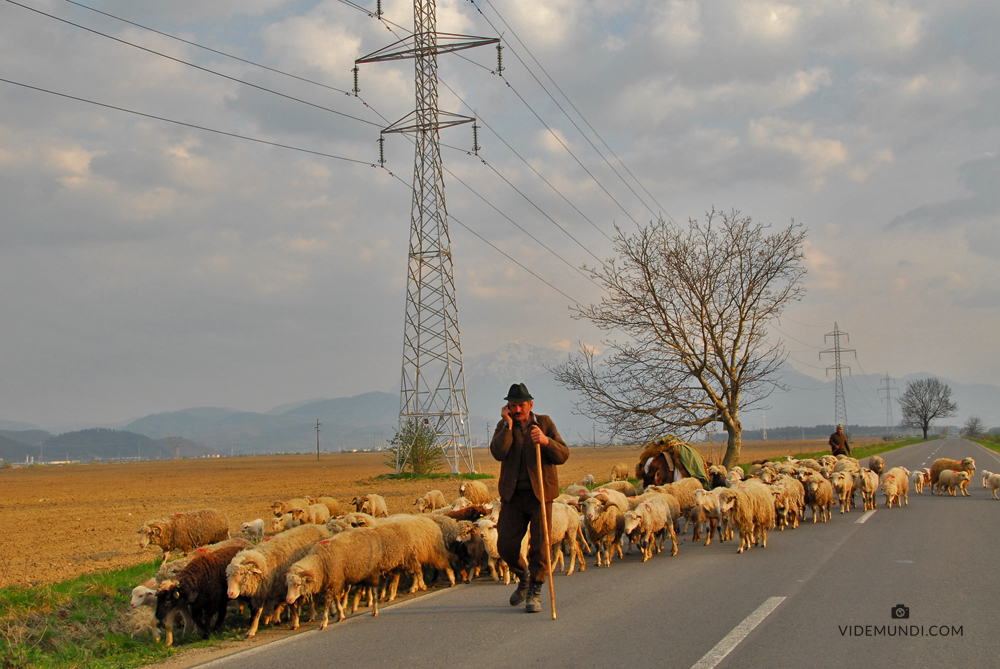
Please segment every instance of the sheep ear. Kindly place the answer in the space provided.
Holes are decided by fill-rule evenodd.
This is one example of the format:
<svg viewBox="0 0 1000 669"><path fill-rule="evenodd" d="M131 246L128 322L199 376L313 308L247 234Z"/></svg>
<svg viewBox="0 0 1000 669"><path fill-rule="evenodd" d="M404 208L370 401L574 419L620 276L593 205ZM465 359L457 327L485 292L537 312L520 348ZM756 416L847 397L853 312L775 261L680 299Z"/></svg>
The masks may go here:
<svg viewBox="0 0 1000 669"><path fill-rule="evenodd" d="M262 575L262 570L257 567L253 567L252 569L251 567L251 573L255 574L256 575Z"/></svg>
<svg viewBox="0 0 1000 669"><path fill-rule="evenodd" d="M160 536L162 531L160 527L155 525L152 529L152 533L157 536Z"/></svg>

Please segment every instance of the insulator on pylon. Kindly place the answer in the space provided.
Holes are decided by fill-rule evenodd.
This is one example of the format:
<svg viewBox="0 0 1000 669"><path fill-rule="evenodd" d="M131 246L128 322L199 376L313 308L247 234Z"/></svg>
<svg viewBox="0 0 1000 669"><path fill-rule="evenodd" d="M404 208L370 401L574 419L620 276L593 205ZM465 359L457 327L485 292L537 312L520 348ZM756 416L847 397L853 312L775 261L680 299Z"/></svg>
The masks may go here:
<svg viewBox="0 0 1000 669"><path fill-rule="evenodd" d="M376 18L380 20L383 14L382 9L382 4L381 0L377 0L377 3Z"/></svg>
<svg viewBox="0 0 1000 669"><path fill-rule="evenodd" d="M472 127L473 131L473 154L478 156L478 152L480 148L478 142L478 132L479 126L474 122Z"/></svg>
<svg viewBox="0 0 1000 669"><path fill-rule="evenodd" d="M497 55L498 61L497 74L501 75L504 69L502 63L502 44L498 42L497 45Z"/></svg>
<svg viewBox="0 0 1000 669"><path fill-rule="evenodd" d="M385 162L384 153L384 137L380 136L378 140L379 146L379 162L380 166L384 166Z"/></svg>
<svg viewBox="0 0 1000 669"><path fill-rule="evenodd" d="M358 83L359 75L359 68L357 65L352 69L353 75L354 86L352 90L356 97L360 91Z"/></svg>

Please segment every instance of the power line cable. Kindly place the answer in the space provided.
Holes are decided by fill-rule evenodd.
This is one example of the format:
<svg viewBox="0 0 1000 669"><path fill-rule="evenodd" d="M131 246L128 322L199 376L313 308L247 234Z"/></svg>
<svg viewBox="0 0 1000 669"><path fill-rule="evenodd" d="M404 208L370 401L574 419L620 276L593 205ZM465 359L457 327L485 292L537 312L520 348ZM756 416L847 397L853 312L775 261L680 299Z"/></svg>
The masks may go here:
<svg viewBox="0 0 1000 669"><path fill-rule="evenodd" d="M160 121L226 136L291 150L368 166L376 167L375 163L336 155L269 141L180 121L95 101L38 87L0 77L0 81L25 88L114 110Z"/></svg>
<svg viewBox="0 0 1000 669"><path fill-rule="evenodd" d="M9 3L55 20L132 47L205 72L266 92L325 111L370 125L381 128L380 124L292 96L209 69L124 40L22 4L13 0L5 0Z"/></svg>
<svg viewBox="0 0 1000 669"><path fill-rule="evenodd" d="M280 70L212 48L182 38L95 8L72 0L63 0L73 5L119 21L189 45L227 58L257 67L274 73L335 91L346 95L350 95L349 91L338 88ZM347 4L349 0L340 0Z"/></svg>
<svg viewBox="0 0 1000 669"><path fill-rule="evenodd" d="M643 199L621 175L573 119L545 86L523 61L516 51L512 50L514 54L543 90L581 135L622 182L651 214L657 215L647 203ZM653 200L670 219L673 222L672 218L655 199L635 177L600 137L579 111L531 52L526 45L507 22L495 7L487 0L486 1L498 17L510 31L532 59L577 113L611 153L633 178L639 185ZM471 0L473 5L493 28L492 22L489 21L475 3L475 0Z"/></svg>
<svg viewBox="0 0 1000 669"><path fill-rule="evenodd" d="M635 175L631 171L590 123L542 65L523 41L490 1L486 0L498 17L511 32L532 59L560 93L567 102L580 117L587 126L642 189L672 222L674 220L670 215Z"/></svg>
<svg viewBox="0 0 1000 669"><path fill-rule="evenodd" d="M234 133L219 130L124 108L62 93L3 78L0 81L28 89L114 110L181 126L257 143L368 166L374 168L380 168L378 165L364 161L264 140ZM449 218L512 262L555 291L569 300L578 307L582 304L522 264L454 216L449 214ZM390 175L412 191L412 187L390 170L381 167Z"/></svg>
<svg viewBox="0 0 1000 669"><path fill-rule="evenodd" d="M505 256L509 260L572 302L579 308L582 304L546 280L483 237L451 214L447 217L453 221L498 252ZM397 175L389 173L407 188L412 191L412 186L404 181Z"/></svg>

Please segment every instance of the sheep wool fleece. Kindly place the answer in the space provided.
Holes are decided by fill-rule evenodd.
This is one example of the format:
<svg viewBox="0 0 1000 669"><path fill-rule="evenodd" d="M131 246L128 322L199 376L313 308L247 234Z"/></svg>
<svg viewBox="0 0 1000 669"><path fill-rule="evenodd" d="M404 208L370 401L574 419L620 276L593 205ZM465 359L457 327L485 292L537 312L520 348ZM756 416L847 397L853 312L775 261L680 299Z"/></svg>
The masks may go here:
<svg viewBox="0 0 1000 669"><path fill-rule="evenodd" d="M490 445L491 455L502 464L498 487L502 502L498 524L497 551L511 567L522 571L527 567L532 581L540 583L546 581L543 547L544 542L541 519L542 507L542 483L538 478L535 444L531 440L531 429L536 424L551 442L546 446L540 446L544 484L545 511L549 527L552 521L552 501L559 493L557 466L567 461L569 452L554 423L548 416L532 414L528 424L522 427L515 422L511 430L504 419L499 422ZM528 565L523 565L520 556L520 546L526 530L529 530Z"/></svg>

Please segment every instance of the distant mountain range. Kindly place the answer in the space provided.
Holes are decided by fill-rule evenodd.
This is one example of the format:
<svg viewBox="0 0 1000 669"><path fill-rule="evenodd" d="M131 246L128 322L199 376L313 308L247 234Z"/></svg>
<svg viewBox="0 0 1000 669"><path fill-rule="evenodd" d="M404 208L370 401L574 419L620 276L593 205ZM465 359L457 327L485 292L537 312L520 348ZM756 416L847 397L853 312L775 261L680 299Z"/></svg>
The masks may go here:
<svg viewBox="0 0 1000 669"><path fill-rule="evenodd" d="M146 416L110 432L143 436L151 440L147 447L166 457L173 457L173 446L164 439L182 437L186 455L285 452L310 452L316 449L316 421L320 422L320 448L327 452L383 446L392 435L398 420L399 398L398 393L372 392L347 398L306 400L283 404L264 413L244 412L235 409L203 407ZM465 369L472 442L483 443L491 435L510 384L524 382L535 398L536 412L552 416L564 438L572 444L589 443L594 435L601 441L601 426L574 412L575 395L555 382L550 369L566 360L566 352L521 341L511 342L495 352L466 358ZM816 379L785 365L775 379L786 389L775 391L761 406L742 411L741 418L745 430L757 434L765 424L770 429L792 426L827 426L834 421L834 381ZM883 426L887 420L883 376L856 375L843 378L850 425ZM969 414L979 415L987 427L1000 426L1000 387L984 384L959 384L938 376L951 387L960 415L943 422L959 426ZM24 422L0 421L0 457L18 461L34 455L50 441L61 439ZM106 446L93 446L92 435L70 439L81 454L89 450L111 458L120 447L131 454L136 438L109 435ZM897 398L908 381L933 376L922 372L895 379L892 392L894 421L900 420ZM52 459L61 459L60 446L52 442ZM82 435L93 431L85 430L68 434Z"/></svg>
<svg viewBox="0 0 1000 669"><path fill-rule="evenodd" d="M204 457L213 453L202 445L186 439L155 439L133 432L103 428L80 430L55 436L41 430L19 431L0 430L0 459L11 462L32 462L153 459L169 459L175 457Z"/></svg>

